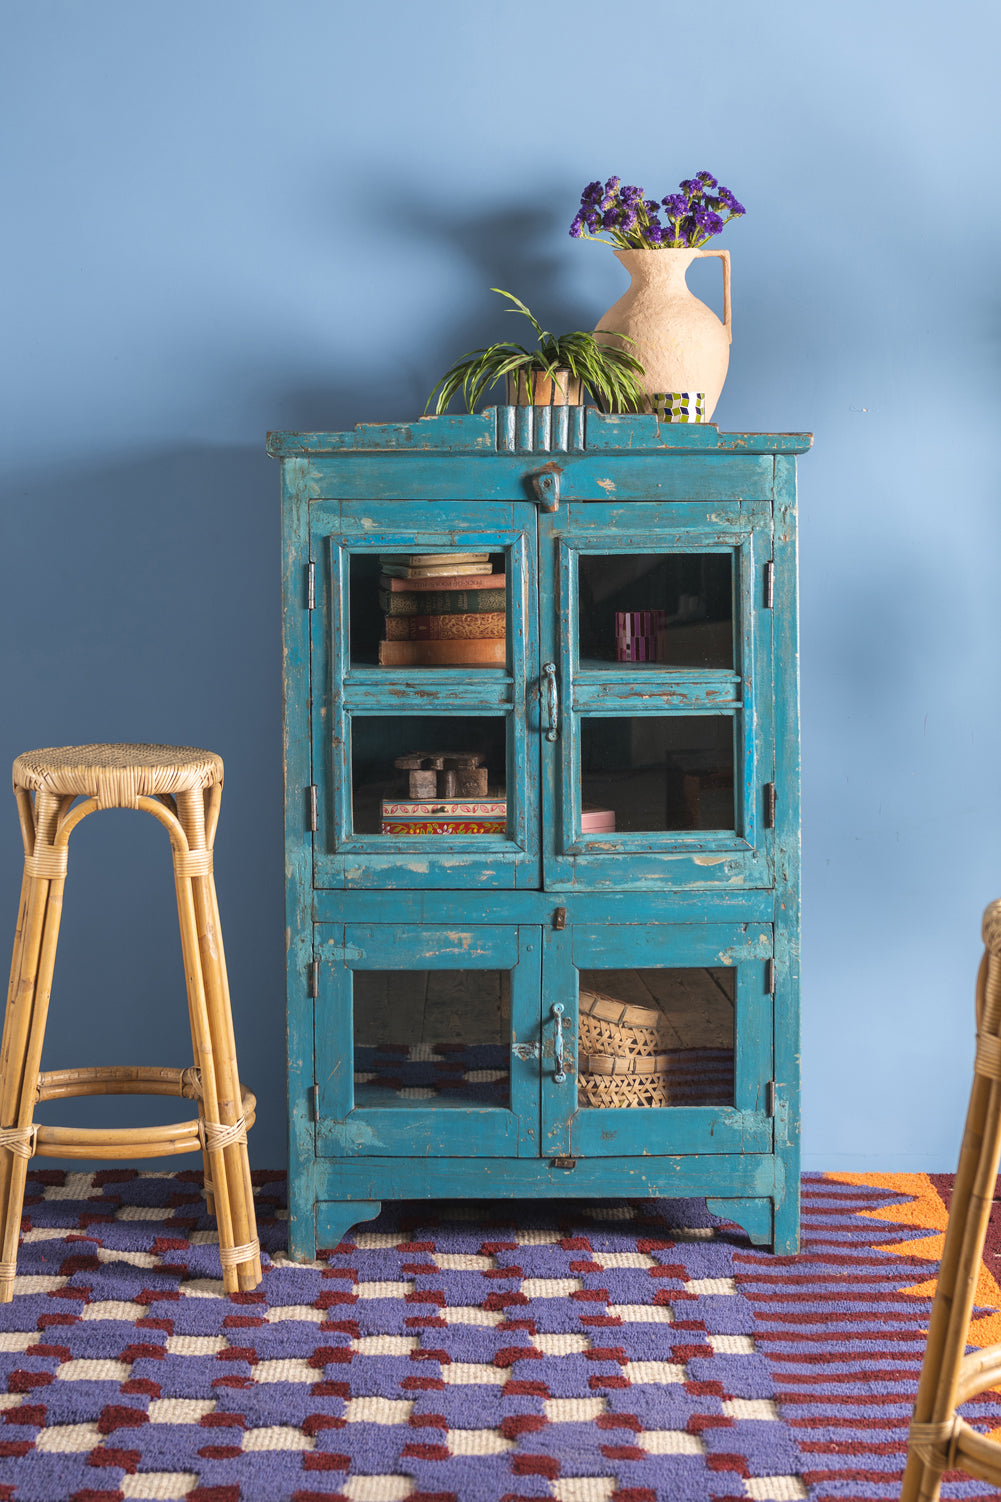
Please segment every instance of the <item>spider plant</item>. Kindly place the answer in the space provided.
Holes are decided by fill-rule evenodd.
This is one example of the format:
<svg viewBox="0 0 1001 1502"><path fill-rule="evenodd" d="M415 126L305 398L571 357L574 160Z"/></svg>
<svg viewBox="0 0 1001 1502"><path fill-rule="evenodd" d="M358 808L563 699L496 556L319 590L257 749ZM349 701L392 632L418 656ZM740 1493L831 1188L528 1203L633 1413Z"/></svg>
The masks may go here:
<svg viewBox="0 0 1001 1502"><path fill-rule="evenodd" d="M508 379L509 401L550 404L561 391L563 402L568 399L567 388L572 381L578 388L577 401L581 401L585 390L607 411L642 409L645 393L637 378L643 375L643 365L621 346L603 342L611 337L633 342L624 335L610 335L604 330L600 341L592 331L578 331L557 335L544 330L529 309L519 298L501 288L490 288L515 305L507 310L525 315L538 336L534 350L508 341L468 352L453 364L432 390L425 407L426 412L434 402L434 414L442 415L452 398L460 392L470 414L474 411L487 391L501 380Z"/></svg>

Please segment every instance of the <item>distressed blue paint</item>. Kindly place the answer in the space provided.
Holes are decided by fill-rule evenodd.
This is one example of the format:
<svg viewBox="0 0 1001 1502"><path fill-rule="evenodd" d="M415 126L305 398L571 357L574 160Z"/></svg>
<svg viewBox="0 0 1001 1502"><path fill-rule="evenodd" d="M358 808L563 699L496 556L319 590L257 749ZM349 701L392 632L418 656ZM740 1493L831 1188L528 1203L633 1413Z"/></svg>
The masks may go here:
<svg viewBox="0 0 1001 1502"><path fill-rule="evenodd" d="M475 1196L707 1194L714 1210L744 1224L754 1241L788 1253L798 1246L798 721L794 456L810 447L808 434L720 434L712 425L670 427L650 417L607 417L588 409L541 417L501 406L474 416L357 427L351 434L270 434L268 451L282 459L285 552L289 1103L293 1255L334 1243L381 1199L447 1194ZM601 1111L576 1105L577 970L720 963L737 969L734 1105ZM513 1055L510 1109L354 1099L351 976L357 969L505 969L510 974L513 1042L538 1045L539 1058ZM505 838L389 841L351 833L349 745L354 714L397 721L402 713L504 718L512 821ZM509 669L388 671L349 663L347 573L350 552L439 550L453 546L509 550ZM576 661L577 562L580 552L729 551L735 560L736 658L733 672L581 666ZM694 710L732 717L737 751L736 830L580 836L578 736L587 715L688 714ZM554 744L544 739L539 690L541 663L557 663L562 729ZM556 511L536 505L540 454L561 474ZM567 1081L556 1081L554 1002L562 1002ZM778 787L775 828L765 828L763 785ZM317 784L318 833L307 830L305 788ZM764 602L764 565L775 562L774 609ZM305 611L306 566L315 566L316 609ZM319 961L316 1001L306 991L313 956ZM775 995L766 983L775 957Z"/></svg>

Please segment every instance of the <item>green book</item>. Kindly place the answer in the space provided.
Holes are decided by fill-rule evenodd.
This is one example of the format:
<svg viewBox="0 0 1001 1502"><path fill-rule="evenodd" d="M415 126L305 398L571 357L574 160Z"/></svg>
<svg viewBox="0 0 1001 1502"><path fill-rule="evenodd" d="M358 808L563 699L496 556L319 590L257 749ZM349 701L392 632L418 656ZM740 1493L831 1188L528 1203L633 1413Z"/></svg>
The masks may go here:
<svg viewBox="0 0 1001 1502"><path fill-rule="evenodd" d="M505 588L494 589L399 591L379 590L379 607L388 615L436 615L498 612L505 609Z"/></svg>

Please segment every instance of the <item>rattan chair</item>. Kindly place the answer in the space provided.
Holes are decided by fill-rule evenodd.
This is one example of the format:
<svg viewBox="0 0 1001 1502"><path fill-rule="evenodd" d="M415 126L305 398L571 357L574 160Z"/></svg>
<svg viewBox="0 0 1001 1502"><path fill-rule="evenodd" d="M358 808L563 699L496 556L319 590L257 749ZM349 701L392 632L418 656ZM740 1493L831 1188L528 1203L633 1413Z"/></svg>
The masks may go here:
<svg viewBox="0 0 1001 1502"><path fill-rule="evenodd" d="M207 1200L217 1219L225 1292L250 1291L261 1281L261 1267L247 1151L247 1129L254 1121L255 1097L240 1085L213 869L213 846L221 800L223 769L220 757L195 748L147 745L92 745L39 750L21 755L14 762L13 781L26 855L0 1058L0 1303L12 1299L27 1165L33 1155L81 1159L120 1159L202 1151ZM145 810L166 827L171 842L194 1060L187 1068L103 1066L40 1072L40 1067L72 829L94 811L113 807ZM197 1119L151 1128L87 1129L41 1125L34 1120L36 1102L106 1093L172 1095L197 1100Z"/></svg>
<svg viewBox="0 0 1001 1502"><path fill-rule="evenodd" d="M987 908L983 921L984 954L977 981L977 1041L973 1083L923 1365L910 1433L901 1502L938 1502L943 1472L956 1469L1001 1488L1001 1444L977 1432L955 1412L957 1407L988 1388L1001 1385L1001 1343L965 1354L1001 1152L1001 904L1000 900Z"/></svg>

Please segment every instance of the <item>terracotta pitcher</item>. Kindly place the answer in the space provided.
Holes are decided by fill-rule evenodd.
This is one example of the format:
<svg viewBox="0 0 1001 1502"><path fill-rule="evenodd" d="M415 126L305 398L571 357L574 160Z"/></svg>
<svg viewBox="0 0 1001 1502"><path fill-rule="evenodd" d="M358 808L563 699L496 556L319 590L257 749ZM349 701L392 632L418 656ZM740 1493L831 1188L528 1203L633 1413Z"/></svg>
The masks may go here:
<svg viewBox="0 0 1001 1502"><path fill-rule="evenodd" d="M642 384L647 393L676 392L705 392L705 421L711 418L726 378L731 338L730 261L727 250L681 248L677 249L615 250L615 254L632 278L630 287L599 321L595 331L616 330L635 341L624 346L645 366ZM685 278L687 269L694 259L715 256L722 260L724 291L724 321L689 291Z"/></svg>

